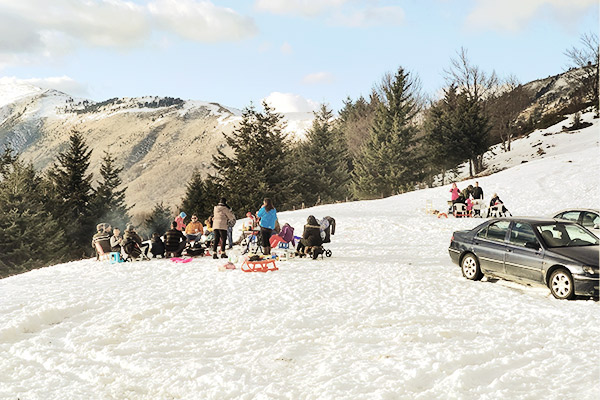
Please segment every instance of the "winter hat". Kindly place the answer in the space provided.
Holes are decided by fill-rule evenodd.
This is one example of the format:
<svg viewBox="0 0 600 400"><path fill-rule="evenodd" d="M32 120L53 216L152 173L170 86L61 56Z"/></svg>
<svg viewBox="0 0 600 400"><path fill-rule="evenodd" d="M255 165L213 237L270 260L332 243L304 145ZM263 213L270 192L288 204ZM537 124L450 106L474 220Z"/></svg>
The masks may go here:
<svg viewBox="0 0 600 400"><path fill-rule="evenodd" d="M134 227L133 224L128 224L126 228L126 232L127 231L131 232L134 231Z"/></svg>
<svg viewBox="0 0 600 400"><path fill-rule="evenodd" d="M182 213L181 211L179 215L181 218L185 218L187 215L186 213L182 211Z"/></svg>

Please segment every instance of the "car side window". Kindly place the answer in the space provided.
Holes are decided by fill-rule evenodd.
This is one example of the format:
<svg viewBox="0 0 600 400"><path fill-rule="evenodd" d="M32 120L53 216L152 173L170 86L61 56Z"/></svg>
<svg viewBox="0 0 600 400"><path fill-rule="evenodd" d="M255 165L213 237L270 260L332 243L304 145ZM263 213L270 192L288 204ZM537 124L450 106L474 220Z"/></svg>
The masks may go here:
<svg viewBox="0 0 600 400"><path fill-rule="evenodd" d="M598 214L590 212L585 212L583 215L582 221L582 225L587 228L595 228L593 227L599 224L600 224L600 217Z"/></svg>
<svg viewBox="0 0 600 400"><path fill-rule="evenodd" d="M484 240L487 236L487 232L488 228L486 225L486 227L480 230L476 235L476 237L480 238L484 238Z"/></svg>
<svg viewBox="0 0 600 400"><path fill-rule="evenodd" d="M530 224L523 223L519 222L515 222L511 231L509 238L510 243L517 246L526 247L534 249L538 249L540 246L533 229Z"/></svg>
<svg viewBox="0 0 600 400"><path fill-rule="evenodd" d="M580 212L578 211L569 211L571 212L566 212L561 214L559 217L559 218L576 222L578 222L579 216L580 216Z"/></svg>
<svg viewBox="0 0 600 400"><path fill-rule="evenodd" d="M485 238L489 240L498 241L504 241L510 222L508 221L499 221L489 225L487 229L487 234Z"/></svg>

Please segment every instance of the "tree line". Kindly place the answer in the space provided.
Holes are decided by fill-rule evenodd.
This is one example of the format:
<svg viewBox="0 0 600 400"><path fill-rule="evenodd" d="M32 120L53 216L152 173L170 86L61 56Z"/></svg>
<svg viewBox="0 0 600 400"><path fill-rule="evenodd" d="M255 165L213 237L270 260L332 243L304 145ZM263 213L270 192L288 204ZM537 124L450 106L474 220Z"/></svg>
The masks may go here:
<svg viewBox="0 0 600 400"><path fill-rule="evenodd" d="M225 136L226 149L218 149L212 160L213 173L206 176L195 170L187 185L179 208L202 218L209 216L220 197L225 196L238 217L257 210L264 197L271 197L279 211L342 201L380 198L434 184L435 179L444 184L448 174L464 162L468 162L470 174L475 176L484 169L483 155L491 144L501 142L508 152L512 138L544 121L532 112L528 121L517 122L516 118L531 101L530 94L512 78L500 83L494 72L488 74L470 63L466 50L462 49L445 72L448 84L440 99L427 101L421 91L419 77L401 67L386 75L374 86L367 97L347 98L336 118L329 106L321 105L304 140L292 140L286 135L284 118L264 102L260 110L252 105L243 110L241 122L233 133ZM68 148L58 155L52 167L44 173L38 172L7 148L0 158L0 277L6 276L62 261L78 259L93 254L90 242L98 222L108 222L123 228L131 220L130 209L125 202L125 189L119 176L122 170L113 156L105 151L100 169L100 179L94 183L92 174L88 172L91 152L80 132L72 131ZM595 57L596 64L585 64L577 79L583 79L581 97L572 100L578 108L597 102L597 36L585 36L588 54L572 50L576 61ZM164 233L175 215L168 206L158 202L142 219L139 233L147 237L154 232Z"/></svg>

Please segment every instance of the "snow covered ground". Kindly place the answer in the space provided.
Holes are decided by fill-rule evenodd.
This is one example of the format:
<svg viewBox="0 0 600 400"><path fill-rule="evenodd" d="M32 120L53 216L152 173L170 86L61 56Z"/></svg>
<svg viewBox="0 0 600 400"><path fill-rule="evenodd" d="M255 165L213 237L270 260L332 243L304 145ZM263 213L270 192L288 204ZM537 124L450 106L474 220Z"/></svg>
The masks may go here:
<svg viewBox="0 0 600 400"><path fill-rule="evenodd" d="M544 288L533 288L505 282L468 282L449 258L447 249L452 231L474 227L480 219L439 219L422 211L428 199L442 211L449 196L449 185L379 200L339 204L280 214L280 219L301 230L308 214L335 217L339 226L329 245L334 257L316 261L296 259L277 263L281 270L264 274L217 270L222 261L200 258L183 265L166 260L112 265L91 260L63 264L0 280L0 399L506 399L600 399L600 303L588 300L558 301ZM478 179L488 199L496 191L514 215L545 215L567 206L600 207L598 121L595 125L580 132L550 136L563 151ZM513 157L530 152L532 146L516 142ZM458 183L461 188L472 181Z"/></svg>

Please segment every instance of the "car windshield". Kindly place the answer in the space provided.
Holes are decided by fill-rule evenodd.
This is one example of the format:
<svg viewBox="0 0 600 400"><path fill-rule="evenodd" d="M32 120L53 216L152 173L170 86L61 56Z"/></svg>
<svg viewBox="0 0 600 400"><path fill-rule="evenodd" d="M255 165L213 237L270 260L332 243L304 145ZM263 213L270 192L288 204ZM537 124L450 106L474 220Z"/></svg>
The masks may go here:
<svg viewBox="0 0 600 400"><path fill-rule="evenodd" d="M541 236L548 247L569 247L584 246L599 245L598 239L582 227L576 224L575 224L557 222L548 224L540 225L536 227Z"/></svg>

